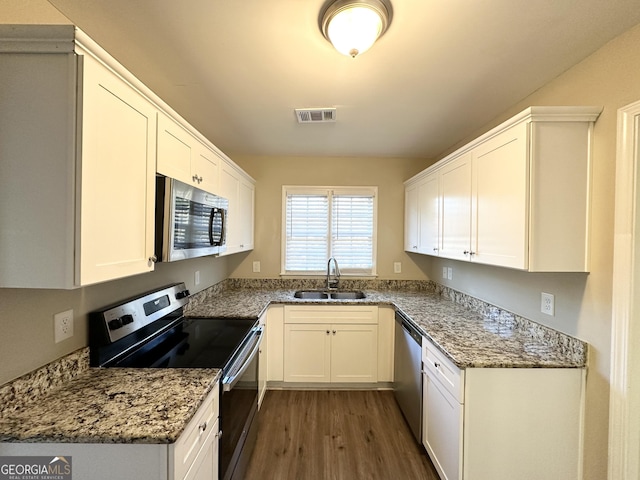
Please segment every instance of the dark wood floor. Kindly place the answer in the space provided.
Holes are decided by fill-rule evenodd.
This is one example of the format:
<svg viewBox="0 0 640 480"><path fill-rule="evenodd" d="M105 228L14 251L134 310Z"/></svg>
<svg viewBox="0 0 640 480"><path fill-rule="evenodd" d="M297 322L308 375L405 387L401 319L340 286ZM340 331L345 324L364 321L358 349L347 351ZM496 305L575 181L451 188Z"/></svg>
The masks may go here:
<svg viewBox="0 0 640 480"><path fill-rule="evenodd" d="M392 393L388 391L279 391L267 391L260 413L258 440L248 468L246 480L357 480L368 479L438 480L438 476L427 455L414 439L399 410Z"/></svg>

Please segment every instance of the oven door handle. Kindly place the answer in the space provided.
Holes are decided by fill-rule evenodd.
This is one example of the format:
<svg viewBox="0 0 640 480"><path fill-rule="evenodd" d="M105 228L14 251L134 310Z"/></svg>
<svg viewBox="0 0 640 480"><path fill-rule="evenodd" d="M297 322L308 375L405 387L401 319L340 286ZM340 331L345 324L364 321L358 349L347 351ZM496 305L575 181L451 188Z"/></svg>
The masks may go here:
<svg viewBox="0 0 640 480"><path fill-rule="evenodd" d="M254 342L248 355L242 355L242 358L238 359L230 368L231 375L223 377L223 391L226 392L230 391L240 379L247 369L259 351L262 338L262 326L255 328Z"/></svg>

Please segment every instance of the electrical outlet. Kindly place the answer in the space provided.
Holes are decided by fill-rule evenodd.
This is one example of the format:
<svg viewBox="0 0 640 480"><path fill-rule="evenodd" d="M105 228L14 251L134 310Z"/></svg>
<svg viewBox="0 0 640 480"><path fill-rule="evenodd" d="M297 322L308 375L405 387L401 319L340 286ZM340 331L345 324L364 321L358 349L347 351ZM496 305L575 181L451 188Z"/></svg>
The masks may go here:
<svg viewBox="0 0 640 480"><path fill-rule="evenodd" d="M200 271L195 271L194 280L195 285L199 285L200 283Z"/></svg>
<svg viewBox="0 0 640 480"><path fill-rule="evenodd" d="M394 262L394 273L398 274L401 273L402 269L401 262Z"/></svg>
<svg viewBox="0 0 640 480"><path fill-rule="evenodd" d="M453 269L450 267L448 267L447 270L447 278L448 280L452 280L452 275Z"/></svg>
<svg viewBox="0 0 640 480"><path fill-rule="evenodd" d="M260 273L261 269L261 265L260 261L253 261L253 273Z"/></svg>
<svg viewBox="0 0 640 480"><path fill-rule="evenodd" d="M541 294L541 312L548 315L553 316L555 313L554 296L555 295L543 292Z"/></svg>
<svg viewBox="0 0 640 480"><path fill-rule="evenodd" d="M442 277L443 279L447 279L448 271L447 272L447 267L443 267L442 273Z"/></svg>
<svg viewBox="0 0 640 480"><path fill-rule="evenodd" d="M54 339L55 343L58 343L73 336L74 328L74 323L73 310L68 310L54 315Z"/></svg>

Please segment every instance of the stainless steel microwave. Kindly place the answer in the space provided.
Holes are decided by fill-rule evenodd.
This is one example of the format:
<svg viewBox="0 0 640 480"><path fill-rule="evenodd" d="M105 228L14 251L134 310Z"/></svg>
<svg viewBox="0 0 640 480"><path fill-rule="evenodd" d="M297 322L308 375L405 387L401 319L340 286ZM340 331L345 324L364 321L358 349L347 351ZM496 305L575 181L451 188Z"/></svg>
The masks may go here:
<svg viewBox="0 0 640 480"><path fill-rule="evenodd" d="M171 178L160 176L156 176L156 220L155 253L158 260L168 262L197 257L218 254L226 251L226 237L228 213L228 200Z"/></svg>

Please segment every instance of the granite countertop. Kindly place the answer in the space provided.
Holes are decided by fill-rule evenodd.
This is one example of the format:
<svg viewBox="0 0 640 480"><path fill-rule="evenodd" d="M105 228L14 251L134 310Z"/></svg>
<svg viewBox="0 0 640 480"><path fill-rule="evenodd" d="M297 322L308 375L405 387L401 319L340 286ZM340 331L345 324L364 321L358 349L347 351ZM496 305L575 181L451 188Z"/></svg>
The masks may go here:
<svg viewBox="0 0 640 480"><path fill-rule="evenodd" d="M151 369L89 368L68 381L44 393L36 400L12 406L5 404L0 412L0 442L28 442L33 443L50 442L73 443L127 443L166 444L175 442L215 384L219 376L219 369Z"/></svg>
<svg viewBox="0 0 640 480"><path fill-rule="evenodd" d="M578 368L586 366L586 344L580 340L518 316L487 305L480 309L482 313L453 301L440 293L424 291L378 290L365 290L366 298L359 300L301 300L294 297L294 290L284 289L236 288L207 294L194 298L186 312L186 316L199 317L245 318L257 319L270 304L365 305L390 305L404 313L458 368L533 368L537 367L558 368ZM474 299L466 299L467 303L479 303Z"/></svg>

